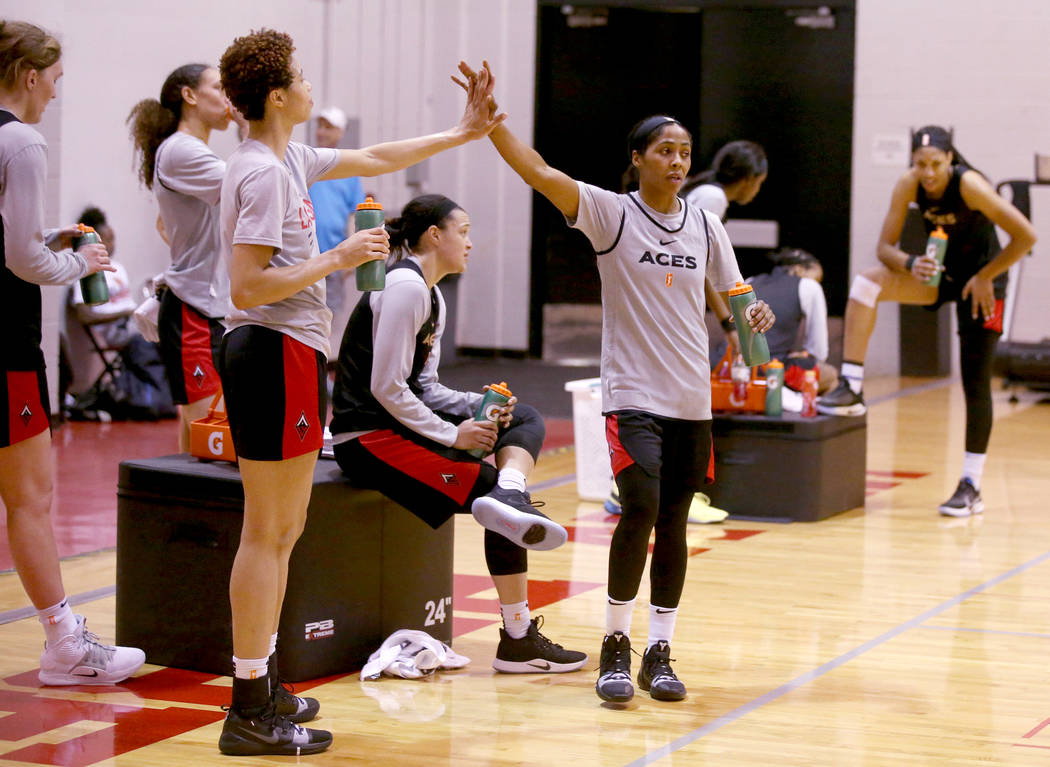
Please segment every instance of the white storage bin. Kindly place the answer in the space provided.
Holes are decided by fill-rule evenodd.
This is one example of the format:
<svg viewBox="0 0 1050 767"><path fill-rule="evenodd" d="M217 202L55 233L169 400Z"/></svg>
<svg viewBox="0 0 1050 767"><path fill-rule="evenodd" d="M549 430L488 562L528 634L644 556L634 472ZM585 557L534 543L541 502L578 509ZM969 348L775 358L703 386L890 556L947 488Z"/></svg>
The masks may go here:
<svg viewBox="0 0 1050 767"><path fill-rule="evenodd" d="M612 488L612 471L607 442L605 436L605 420L602 415L602 398L600 377L565 382L565 390L571 393L573 398L573 421L576 467L576 482L579 497L583 500L603 502L607 499Z"/></svg>

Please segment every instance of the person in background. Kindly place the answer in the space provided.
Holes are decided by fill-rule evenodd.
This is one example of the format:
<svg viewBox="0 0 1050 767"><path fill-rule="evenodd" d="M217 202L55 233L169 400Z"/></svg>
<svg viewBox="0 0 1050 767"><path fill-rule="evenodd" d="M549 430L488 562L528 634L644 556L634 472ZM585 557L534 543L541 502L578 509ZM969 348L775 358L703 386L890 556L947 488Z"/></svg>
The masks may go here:
<svg viewBox="0 0 1050 767"><path fill-rule="evenodd" d="M877 243L878 265L856 276L850 288L845 318L842 369L838 387L817 400L817 411L833 415L862 415L867 411L863 396L864 361L879 302L892 301L937 309L945 302L956 302L961 376L966 406L965 444L961 476L954 494L938 507L941 515L963 517L984 512L980 486L993 420L991 380L995 348L1003 328L1003 313L1008 269L1029 251L1037 239L1034 228L1018 209L997 194L986 178L967 163L953 144L951 133L938 125L920 128L912 136L912 165L896 183ZM948 235L947 249L943 266L931 255L909 255L897 247L910 205L918 206L927 235L939 227ZM1000 246L995 226L1005 231L1010 239L1005 247ZM928 285L927 279L943 271L939 285Z"/></svg>
<svg viewBox="0 0 1050 767"><path fill-rule="evenodd" d="M317 181L309 187L309 194L314 206L319 247L322 252L329 250L347 237L348 233L353 230L352 219L357 205L365 200L360 179L356 177ZM316 119L316 146L320 148L338 148L347 128L347 117L339 107L330 106L320 111ZM330 274L325 278L326 304L332 312L334 320L339 320L346 298L346 282L350 271L340 270ZM342 325L332 329L341 335Z"/></svg>
<svg viewBox="0 0 1050 767"><path fill-rule="evenodd" d="M567 541L567 531L535 508L525 485L542 448L546 426L537 410L512 398L496 420L473 420L483 394L451 390L439 382L438 369L447 308L438 284L445 276L465 272L471 248L469 215L445 195L429 194L412 199L398 217L386 221L391 247L399 259L389 268L385 289L363 294L350 318L340 346L331 425L336 461L357 486L377 489L437 529L454 514L470 510L486 528L484 539L485 561L496 588L503 623L493 667L505 673L559 673L579 670L588 659L585 653L565 649L541 635L542 616L531 617L528 601L527 548L551 549ZM494 465L471 453L471 449L494 455Z"/></svg>
<svg viewBox="0 0 1050 767"><path fill-rule="evenodd" d="M218 68L205 64L186 64L169 73L162 85L158 99L143 99L135 105L127 119L136 155L140 182L155 194L159 210L157 229L170 248L171 263L162 275L158 319L159 346L172 395L180 416L178 442L180 451L189 451L191 422L206 416L212 400L221 387L216 362L224 328L223 320L229 308L229 272L222 261L218 223L220 190L226 165L207 145L213 130L226 130L234 116L220 85Z"/></svg>
<svg viewBox="0 0 1050 767"><path fill-rule="evenodd" d="M771 272L757 275L747 280L770 306L777 318L777 323L766 335L771 357L781 360L785 366L785 384L795 391L800 391L805 369L818 370L819 393L833 389L837 382L837 370L827 362L828 352L827 306L822 287L823 269L819 259L803 249L785 247L767 255L775 265Z"/></svg>
<svg viewBox="0 0 1050 767"><path fill-rule="evenodd" d="M105 244L85 244L76 252L69 250L76 227L44 231L47 146L43 136L33 128L57 93L57 82L63 73L60 42L42 29L26 22L0 20L0 255L0 324L4 328L0 345L0 398L8 412L0 421L0 498L5 506L9 546L15 568L42 625L46 639L38 676L43 685L112 685L136 673L146 658L141 649L106 645L86 627L85 617L73 613L66 597L51 519L54 479L51 446L49 397L41 341L42 306L40 285L66 285L89 274L112 270Z"/></svg>

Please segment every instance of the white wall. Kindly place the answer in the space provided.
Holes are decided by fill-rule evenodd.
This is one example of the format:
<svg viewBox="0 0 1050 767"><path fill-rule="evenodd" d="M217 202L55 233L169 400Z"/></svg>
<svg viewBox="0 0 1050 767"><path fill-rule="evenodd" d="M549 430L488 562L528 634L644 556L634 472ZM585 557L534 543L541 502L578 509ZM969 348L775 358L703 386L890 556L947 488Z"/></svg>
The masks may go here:
<svg viewBox="0 0 1050 767"><path fill-rule="evenodd" d="M851 275L875 263L875 247L892 188L903 169L876 165L871 151L877 135L897 135L907 142L909 128L931 123L954 127L956 144L965 157L995 182L1009 178L1032 178L1034 152L1050 154L1050 71L1045 50L1050 36L1050 4L1044 0L1002 0L994 4L979 0L857 0L857 9L853 168L851 218ZM895 374L899 371L897 307L882 307L870 347L866 366L870 372ZM1026 282L1050 253L1050 240L1044 239L1033 249L1038 260L1026 265ZM1041 328L1027 328L1036 338L1050 335L1050 318L1043 312ZM1033 218L1050 217L1033 199ZM1021 296L1026 306L1033 301L1025 290Z"/></svg>
<svg viewBox="0 0 1050 767"><path fill-rule="evenodd" d="M0 16L35 22L57 35L62 42L64 71L58 98L49 108L40 127L49 142L50 201L48 223L72 222L87 203L104 208L118 236L117 258L125 264L135 287L168 264L167 250L153 228L157 213L151 194L137 185L125 118L140 98L157 97L165 76L177 66L193 61L216 63L234 37L265 26L291 33L318 106L334 103L361 120L361 139L366 144L448 129L458 121L465 98L449 78L461 58L476 66L487 56L497 76L501 108L512 115L514 129L531 142L536 8L532 0L383 0L256 0L246 1L183 0L175 6L156 0L52 0L31 5L22 0L0 0ZM454 198L472 215L474 248L470 272L461 283L460 345L514 349L527 349L530 195L518 178L509 176L489 142L480 142L429 160L424 185L408 187L405 172L365 182L391 213L422 191L443 192ZM62 290L48 287L45 291L45 333L50 370L55 371ZM224 134L213 136L211 144L224 157L236 145L233 127ZM305 141L307 131L301 128L294 138ZM57 376L53 371L50 382L54 393Z"/></svg>
<svg viewBox="0 0 1050 767"><path fill-rule="evenodd" d="M286 30L294 37L318 106L335 102L359 120L364 144L444 129L458 120L463 97L448 79L460 57L475 63L488 57L497 76L497 94L515 132L531 143L533 118L536 17L534 0L183 0L176 6L157 0L53 0L29 5L23 0L0 0L0 16L32 20L59 34L63 42L65 71L60 94L40 125L51 145L51 223L71 222L86 203L97 203L107 211L119 236L118 254L136 285L167 264L167 250L154 232L155 205L135 179L125 118L137 99L156 95L167 72L194 59L214 63L234 37L264 25ZM892 187L902 168L880 166L871 158L875 137L894 134L906 140L909 127L927 123L951 124L963 153L993 180L1031 176L1033 151L1050 152L1050 68L1045 65L1045 46L1050 37L1050 4L1044 0L1001 0L993 6L982 0L858 0L851 232L851 273L874 263L874 246ZM422 186L408 186L405 172L365 182L393 212L420 191L445 192L472 214L474 248L470 269L460 285L458 343L467 346L527 349L531 194L484 141L430 159ZM897 372L897 310L891 307L880 316L868 361L872 373ZM46 289L45 329L53 368L60 290ZM211 140L221 155L234 145L233 130ZM1035 338L1050 334L1050 327L1029 329ZM1050 236L1035 248L1050 248Z"/></svg>

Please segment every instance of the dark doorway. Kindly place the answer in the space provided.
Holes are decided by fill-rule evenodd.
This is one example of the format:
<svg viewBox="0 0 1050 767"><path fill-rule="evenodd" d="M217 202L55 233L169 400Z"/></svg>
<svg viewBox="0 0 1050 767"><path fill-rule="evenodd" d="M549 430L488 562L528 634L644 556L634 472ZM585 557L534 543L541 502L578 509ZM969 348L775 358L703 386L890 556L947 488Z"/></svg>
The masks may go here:
<svg viewBox="0 0 1050 767"><path fill-rule="evenodd" d="M770 157L770 176L758 197L750 206L730 210L729 217L778 220L781 243L809 249L824 262L829 309L834 314L842 313L847 285L853 91L854 19L853 0L831 2L831 29L807 21L818 14L814 5L802 12L776 0L741 3L713 2L600 5L596 3L554 4L540 0L538 32L535 146L547 161L575 178L617 191L628 162L625 137L636 120L653 113L673 114L695 133L694 172L703 169L722 142L743 137L763 143ZM530 353L538 356L542 350L543 306L549 303L599 303L600 285L591 245L582 234L570 229L550 203L536 194L533 209ZM745 275L769 269L763 251L738 251Z"/></svg>

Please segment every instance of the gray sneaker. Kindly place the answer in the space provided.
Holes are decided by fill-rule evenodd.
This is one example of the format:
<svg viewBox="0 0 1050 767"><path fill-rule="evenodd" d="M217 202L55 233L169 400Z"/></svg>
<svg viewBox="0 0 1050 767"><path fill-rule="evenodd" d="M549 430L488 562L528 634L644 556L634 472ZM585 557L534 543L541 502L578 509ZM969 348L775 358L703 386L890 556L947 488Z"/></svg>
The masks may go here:
<svg viewBox="0 0 1050 767"><path fill-rule="evenodd" d="M859 416L867 413L862 393L855 393L849 386L845 379L841 378L836 388L824 395L817 398L816 408L819 413L827 415L850 416Z"/></svg>
<svg viewBox="0 0 1050 767"><path fill-rule="evenodd" d="M667 701L679 701L686 697L686 689L684 684L677 678L670 665L671 659L669 645L666 641L661 640L650 646L644 655L641 667L638 674L638 682L641 689L648 691L653 699Z"/></svg>
<svg viewBox="0 0 1050 767"><path fill-rule="evenodd" d="M39 679L42 684L54 686L81 685L109 685L119 683L136 672L145 662L145 654L140 648L103 645L98 636L86 629L86 620L82 615L76 615L76 628L73 633L46 645L40 659Z"/></svg>
<svg viewBox="0 0 1050 767"><path fill-rule="evenodd" d="M938 508L939 512L943 516L964 517L983 513L984 505L979 492L968 478L963 478L959 482L954 494Z"/></svg>
<svg viewBox="0 0 1050 767"><path fill-rule="evenodd" d="M485 528L502 535L523 548L535 550L549 550L559 547L567 541L568 534L564 527L548 518L538 510L527 492L506 489L496 486L487 495L476 498L472 504L471 510L475 519Z"/></svg>

